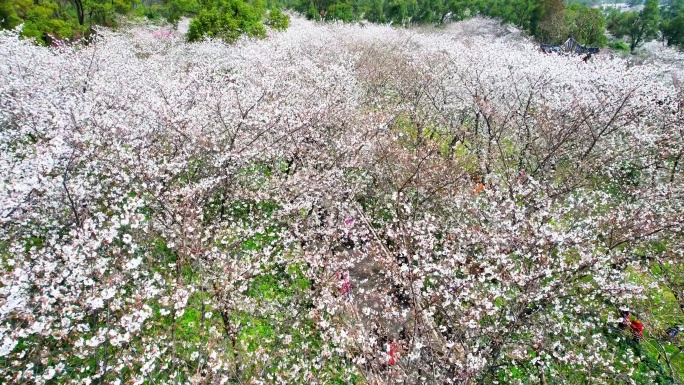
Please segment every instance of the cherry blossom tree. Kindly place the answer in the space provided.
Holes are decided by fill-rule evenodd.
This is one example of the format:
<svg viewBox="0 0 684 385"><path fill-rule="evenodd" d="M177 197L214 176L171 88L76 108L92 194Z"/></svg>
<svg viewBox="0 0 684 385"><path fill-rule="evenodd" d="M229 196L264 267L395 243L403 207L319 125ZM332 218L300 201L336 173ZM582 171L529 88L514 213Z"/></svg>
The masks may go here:
<svg viewBox="0 0 684 385"><path fill-rule="evenodd" d="M667 346L681 346L681 339L661 340L663 372L651 367L635 372L636 350L622 348L632 337L620 328L620 309L631 309L644 324L645 343L673 317L682 317L681 300L668 319L648 303L663 290L681 295L683 193L681 157L684 153L682 68L659 59L636 65L621 59L544 55L524 38L469 36L446 32L416 33L377 26L319 25L295 18L287 32L269 31L267 40L241 39L231 46L215 40L187 44L180 33L143 26L115 32L103 30L89 46L36 47L9 31L0 36L0 164L0 361L0 375L6 383L447 383L492 383L506 377L522 383L558 378L567 383L603 383L651 381L664 374L679 380Z"/></svg>

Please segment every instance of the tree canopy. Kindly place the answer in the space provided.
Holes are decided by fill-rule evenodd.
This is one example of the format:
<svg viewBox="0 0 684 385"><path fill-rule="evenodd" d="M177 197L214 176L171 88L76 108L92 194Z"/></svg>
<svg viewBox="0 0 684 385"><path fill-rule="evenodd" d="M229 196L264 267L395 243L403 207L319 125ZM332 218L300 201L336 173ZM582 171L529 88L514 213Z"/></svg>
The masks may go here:
<svg viewBox="0 0 684 385"><path fill-rule="evenodd" d="M201 2L199 14L191 20L187 37L189 41L196 41L200 40L206 36L210 37L221 38L227 41L234 41L242 34L253 37L264 37L266 32L262 21L264 17L265 9L263 3L255 2L246 2L242 0L209 0Z"/></svg>
<svg viewBox="0 0 684 385"><path fill-rule="evenodd" d="M670 45L681 45L684 41L684 11L679 0L674 0L660 8L656 0L647 1L642 11L621 11L608 7L602 11L593 4L574 1L567 4L560 0L270 0L164 0L157 2L134 0L0 0L0 27L10 30L23 22L23 36L35 38L39 43L48 44L56 38L78 38L89 35L96 25L115 26L118 15L133 15L156 19L165 19L175 24L184 16L194 18L188 39L195 41L204 37L219 37L233 42L241 34L253 37L264 37L266 26L281 30L289 24L289 16L283 14L282 9L292 9L313 20L352 22L363 20L403 27L420 24L443 25L448 22L461 20L476 16L500 18L504 23L511 23L527 31L543 43L559 44L570 36L585 45L602 46L607 45L606 30L610 31L614 37L626 39L632 52L644 42L660 36Z"/></svg>
<svg viewBox="0 0 684 385"><path fill-rule="evenodd" d="M205 36L222 38L228 41L233 41L242 34L253 37L265 37L265 25L281 30L289 26L289 16L285 15L273 4L269 5L260 1L230 0L163 0L163 2L142 2L136 0L0 0L0 28L12 29L23 23L22 36L36 39L40 44L48 44L57 39L77 39L90 35L96 26L116 27L117 18L124 15L167 20L175 25L182 16L193 18L188 38L193 41L200 39Z"/></svg>
<svg viewBox="0 0 684 385"><path fill-rule="evenodd" d="M642 11L630 11L620 14L617 22L612 27L611 32L617 37L627 37L629 44L630 50L633 51L640 45L646 41L652 40L658 36L660 21L660 13L658 0L647 0Z"/></svg>

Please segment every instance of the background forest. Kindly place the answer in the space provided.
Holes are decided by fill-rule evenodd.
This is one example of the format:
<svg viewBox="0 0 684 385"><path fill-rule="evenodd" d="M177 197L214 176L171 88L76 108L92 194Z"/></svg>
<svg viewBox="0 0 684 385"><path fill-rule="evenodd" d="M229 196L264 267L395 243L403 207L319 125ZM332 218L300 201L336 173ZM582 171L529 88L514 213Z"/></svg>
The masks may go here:
<svg viewBox="0 0 684 385"><path fill-rule="evenodd" d="M180 18L185 16L193 18L194 22L188 35L189 40L197 40L206 35L221 37L232 42L241 34L262 38L265 32L264 25L279 29L287 28L288 18L281 10L294 10L314 20L353 22L363 20L406 27L423 24L443 25L450 21L457 21L477 16L498 18L527 31L543 43L559 44L571 36L582 44L602 47L608 43L606 33L615 38L610 47L633 51L643 42L658 38L670 45L684 45L684 0L677 0L661 3L656 0L647 0L644 5L634 1L625 11L616 6L585 1L541 0L0 0L0 27L11 29L24 22L22 36L35 38L41 44L50 44L53 39L73 39L88 36L94 27L100 25L111 27L116 26L119 14L177 23Z"/></svg>

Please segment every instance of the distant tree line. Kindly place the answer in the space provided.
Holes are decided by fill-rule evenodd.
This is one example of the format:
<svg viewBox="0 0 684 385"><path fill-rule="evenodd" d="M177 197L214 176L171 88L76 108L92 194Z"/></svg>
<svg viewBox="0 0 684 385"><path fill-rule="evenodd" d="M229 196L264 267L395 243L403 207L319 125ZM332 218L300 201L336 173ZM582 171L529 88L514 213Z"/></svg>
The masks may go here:
<svg viewBox="0 0 684 385"><path fill-rule="evenodd" d="M54 38L78 38L88 35L94 25L115 26L115 15L139 11L136 7L140 5L139 0L0 0L0 28L5 29L12 29L23 23L22 36L34 38L40 43L47 44Z"/></svg>
<svg viewBox="0 0 684 385"><path fill-rule="evenodd" d="M684 45L684 0L674 0L661 6L657 0L647 0L640 11L632 10L624 12L612 7L599 8L597 1L587 0L572 1L568 6L563 0L290 0L284 0L281 6L293 9L315 20L338 20L346 22L361 20L404 26L429 23L440 25L450 21L457 21L478 15L499 18L504 22L513 24L527 31L544 43L561 43L570 36L585 45L603 46L608 43L606 31L616 38L626 40L612 45L633 51L644 42L661 37L668 45ZM628 3L634 7L642 5L640 0L632 0Z"/></svg>
<svg viewBox="0 0 684 385"><path fill-rule="evenodd" d="M671 0L668 6L662 8L661 13L662 20L659 25L663 40L670 46L675 45L684 46L684 0Z"/></svg>
<svg viewBox="0 0 684 385"><path fill-rule="evenodd" d="M117 17L124 15L147 18L153 20L165 20L176 24L181 17L192 17L188 39L192 41L200 39L206 36L219 37L231 42L243 34L256 37L265 37L265 25L278 29L286 29L289 25L289 18L273 5L260 0L0 0L0 29L12 29L23 23L22 36L35 39L39 44L49 44L56 39L77 39L90 36L95 26L117 27Z"/></svg>
<svg viewBox="0 0 684 385"><path fill-rule="evenodd" d="M657 0L647 0L641 10L622 11L611 7L598 8L593 0L572 1L568 6L563 0L0 0L0 28L9 29L23 23L22 36L35 38L38 43L49 44L53 38L80 38L88 35L96 25L116 26L117 15L131 15L153 19L165 19L175 24L183 15L193 18L188 36L189 40L197 40L207 36L219 37L231 42L243 34L255 37L264 37L266 24L280 30L288 27L289 19L280 9L294 10L313 20L352 22L364 20L377 23L388 23L403 27L420 24L442 25L448 22L462 20L478 15L497 18L525 30L544 43L559 44L570 36L585 45L602 46L608 44L607 33L620 40L610 43L613 48L633 51L644 42L659 38L668 45L684 45L684 0L673 0L661 6ZM632 0L633 6L640 5L638 0Z"/></svg>

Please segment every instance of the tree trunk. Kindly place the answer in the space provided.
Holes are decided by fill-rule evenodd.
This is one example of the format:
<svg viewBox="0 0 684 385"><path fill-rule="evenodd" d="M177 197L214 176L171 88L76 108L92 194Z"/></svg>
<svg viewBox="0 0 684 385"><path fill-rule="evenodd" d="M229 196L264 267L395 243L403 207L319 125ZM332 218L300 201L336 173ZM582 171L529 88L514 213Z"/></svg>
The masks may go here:
<svg viewBox="0 0 684 385"><path fill-rule="evenodd" d="M72 3L76 9L79 25L84 25L84 15L85 17L84 10L82 0L72 0Z"/></svg>

